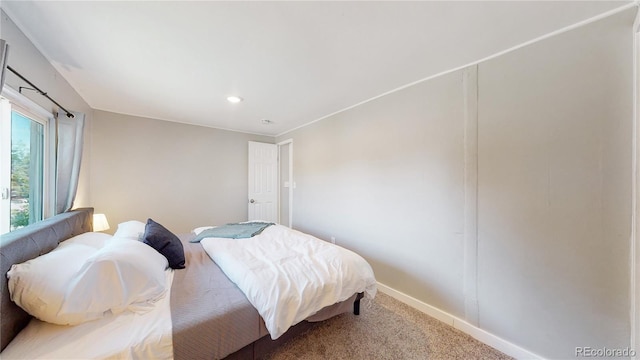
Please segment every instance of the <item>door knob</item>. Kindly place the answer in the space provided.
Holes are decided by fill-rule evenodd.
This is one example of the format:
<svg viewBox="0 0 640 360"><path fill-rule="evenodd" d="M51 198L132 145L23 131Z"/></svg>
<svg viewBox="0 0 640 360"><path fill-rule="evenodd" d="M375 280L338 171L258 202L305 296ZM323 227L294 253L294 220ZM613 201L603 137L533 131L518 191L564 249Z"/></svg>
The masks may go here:
<svg viewBox="0 0 640 360"><path fill-rule="evenodd" d="M254 199L250 199L250 203L255 203L255 200Z"/></svg>

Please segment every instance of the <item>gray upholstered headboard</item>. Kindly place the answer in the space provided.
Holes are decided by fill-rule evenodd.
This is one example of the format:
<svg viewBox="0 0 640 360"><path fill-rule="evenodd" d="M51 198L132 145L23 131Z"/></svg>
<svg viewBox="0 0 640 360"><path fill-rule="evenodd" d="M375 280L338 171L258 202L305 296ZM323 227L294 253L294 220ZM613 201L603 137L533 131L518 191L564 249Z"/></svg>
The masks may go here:
<svg viewBox="0 0 640 360"><path fill-rule="evenodd" d="M13 264L21 263L51 251L61 242L81 233L92 231L93 227L92 218L94 208L83 208L57 215L45 220L29 226L0 236L0 269L2 276L0 280L0 351L4 349L17 334L21 330L28 324L31 316L11 301L6 274Z"/></svg>

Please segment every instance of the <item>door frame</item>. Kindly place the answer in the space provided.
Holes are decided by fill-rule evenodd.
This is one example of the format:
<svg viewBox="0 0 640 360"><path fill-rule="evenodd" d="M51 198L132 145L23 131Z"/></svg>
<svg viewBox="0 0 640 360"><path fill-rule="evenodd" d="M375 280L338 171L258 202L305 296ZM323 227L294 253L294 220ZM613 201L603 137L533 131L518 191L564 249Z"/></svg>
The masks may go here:
<svg viewBox="0 0 640 360"><path fill-rule="evenodd" d="M640 142L640 71L640 11L638 11L633 27L633 128L632 154L633 160L632 169L632 223L630 249L631 256L630 257L631 272L630 277L630 321L631 329L630 348L635 350L640 344L640 287L637 283L640 279L640 241L638 237L638 229L640 229L640 218L638 214L640 211L640 150L639 146ZM638 349L632 358L639 359Z"/></svg>
<svg viewBox="0 0 640 360"><path fill-rule="evenodd" d="M295 186L293 179L293 139L288 139L283 141L276 144L278 149L278 220L281 224L282 220L280 217L281 215L281 196L280 192L282 179L281 178L281 164L283 160L281 155L283 146L288 146L288 173L289 184L288 191L288 226L293 229L293 190Z"/></svg>

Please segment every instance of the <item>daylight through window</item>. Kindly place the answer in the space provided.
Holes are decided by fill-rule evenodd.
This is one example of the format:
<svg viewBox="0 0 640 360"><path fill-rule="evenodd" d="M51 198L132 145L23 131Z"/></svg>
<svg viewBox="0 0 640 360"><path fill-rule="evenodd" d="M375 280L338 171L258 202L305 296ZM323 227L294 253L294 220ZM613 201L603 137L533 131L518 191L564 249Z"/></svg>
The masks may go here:
<svg viewBox="0 0 640 360"><path fill-rule="evenodd" d="M0 145L1 156L0 163L1 170L0 189L2 197L0 211L0 234L15 230L41 220L49 215L49 173L48 169L50 165L49 156L48 126L49 119L43 111L28 101L22 101L19 105L16 100L6 98L4 91L0 106L1 138Z"/></svg>

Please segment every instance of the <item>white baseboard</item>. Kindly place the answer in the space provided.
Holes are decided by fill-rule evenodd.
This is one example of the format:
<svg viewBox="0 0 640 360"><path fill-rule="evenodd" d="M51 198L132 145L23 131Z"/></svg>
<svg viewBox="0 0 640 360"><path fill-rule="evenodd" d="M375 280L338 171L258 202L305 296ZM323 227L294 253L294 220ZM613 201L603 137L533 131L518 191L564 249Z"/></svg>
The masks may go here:
<svg viewBox="0 0 640 360"><path fill-rule="evenodd" d="M378 282L378 290L422 312L447 324L498 350L517 359L544 359L544 358L503 339L495 335L477 327L465 321L442 310L421 301L410 296Z"/></svg>

